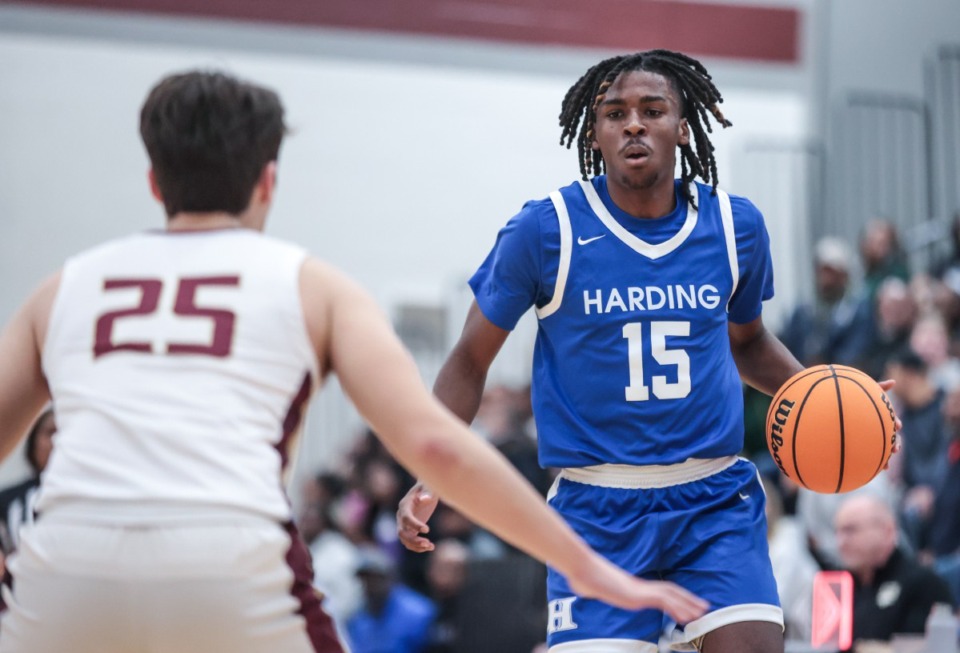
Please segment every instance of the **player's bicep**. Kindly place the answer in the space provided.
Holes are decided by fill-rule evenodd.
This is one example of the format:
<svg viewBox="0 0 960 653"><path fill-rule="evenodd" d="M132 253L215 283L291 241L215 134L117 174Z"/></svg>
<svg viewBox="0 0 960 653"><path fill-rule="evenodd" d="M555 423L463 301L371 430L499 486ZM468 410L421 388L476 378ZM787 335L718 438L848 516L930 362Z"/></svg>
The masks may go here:
<svg viewBox="0 0 960 653"><path fill-rule="evenodd" d="M329 361L345 392L363 416L378 433L389 438L397 424L413 425L428 416L432 420L438 412L438 406L425 387L412 357L401 343L386 317L369 294L353 281L341 276L330 307Z"/></svg>
<svg viewBox="0 0 960 653"><path fill-rule="evenodd" d="M728 333L732 349L736 350L750 343L764 333L765 329L762 319L763 318L759 316L749 322L741 324L732 321L728 321Z"/></svg>

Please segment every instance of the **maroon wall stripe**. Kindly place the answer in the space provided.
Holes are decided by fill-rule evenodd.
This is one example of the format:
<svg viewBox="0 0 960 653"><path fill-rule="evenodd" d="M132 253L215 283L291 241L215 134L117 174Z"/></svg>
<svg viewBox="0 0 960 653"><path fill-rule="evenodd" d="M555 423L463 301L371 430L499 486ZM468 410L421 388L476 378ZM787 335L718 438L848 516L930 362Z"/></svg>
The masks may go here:
<svg viewBox="0 0 960 653"><path fill-rule="evenodd" d="M352 0L345 2L306 0L285 0L277 3L255 0L32 0L33 4L143 12L170 15L380 31L478 39L523 44L571 46L630 51L664 47L699 55L796 64L799 59L800 11L791 8L699 2L695 0L605 0L603 4L572 0Z"/></svg>

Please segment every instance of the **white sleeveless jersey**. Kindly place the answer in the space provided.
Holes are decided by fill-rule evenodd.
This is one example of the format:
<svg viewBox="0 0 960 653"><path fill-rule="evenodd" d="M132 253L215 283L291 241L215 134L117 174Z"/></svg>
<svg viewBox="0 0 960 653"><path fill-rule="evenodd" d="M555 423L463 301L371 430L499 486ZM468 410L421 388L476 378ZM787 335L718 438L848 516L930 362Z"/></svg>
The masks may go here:
<svg viewBox="0 0 960 653"><path fill-rule="evenodd" d="M42 364L53 398L58 426L52 457L43 475L38 512L77 502L131 507L142 517L165 506L238 509L285 521L291 515L282 480L304 408L318 377L316 357L307 332L299 295L298 277L305 251L244 228L190 233L149 232L113 241L71 258L65 265L43 349Z"/></svg>

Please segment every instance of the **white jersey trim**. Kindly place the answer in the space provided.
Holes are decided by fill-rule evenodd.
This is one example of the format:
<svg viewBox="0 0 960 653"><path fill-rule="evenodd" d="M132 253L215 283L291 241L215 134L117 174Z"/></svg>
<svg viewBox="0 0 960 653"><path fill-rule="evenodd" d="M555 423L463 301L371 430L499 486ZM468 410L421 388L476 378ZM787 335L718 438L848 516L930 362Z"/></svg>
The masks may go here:
<svg viewBox="0 0 960 653"><path fill-rule="evenodd" d="M671 649L675 651L697 651L698 640L707 634L724 626L736 623L749 622L768 622L776 624L783 628L783 612L780 607L769 604L752 603L735 605L713 611L679 629L674 631L671 638Z"/></svg>
<svg viewBox="0 0 960 653"><path fill-rule="evenodd" d="M692 232L698 222L698 211L691 203L688 208L686 221L677 233L669 239L659 244L652 244L645 241L632 234L618 222L607 209L590 181L579 181L581 187L592 210L599 220L619 239L638 253L650 259L655 260L673 252L683 243ZM699 198L699 188L694 184L696 190Z"/></svg>
<svg viewBox="0 0 960 653"><path fill-rule="evenodd" d="M669 465L648 465L604 464L592 466L562 469L558 476L574 482L600 487L623 489L651 489L664 488L700 480L721 472L737 463L738 456L727 456L722 458L706 459L690 458L680 463Z"/></svg>
<svg viewBox="0 0 960 653"><path fill-rule="evenodd" d="M732 278L732 286L730 295L726 307L727 312L729 312L730 303L738 287L739 281L739 269L735 230L732 209L729 196L726 192L718 189L717 192L722 223L726 243L729 262Z"/></svg>
<svg viewBox="0 0 960 653"><path fill-rule="evenodd" d="M639 640L617 639L588 639L578 641L566 642L549 647L548 653L658 653L658 646L650 642Z"/></svg>
<svg viewBox="0 0 960 653"><path fill-rule="evenodd" d="M562 303L566 283L569 272L572 253L572 233L569 215L564 199L559 191L553 191L549 197L555 208L558 218L560 237L560 256L558 273L553 295L550 302L541 308L536 309L537 317L541 319L548 317L558 310Z"/></svg>

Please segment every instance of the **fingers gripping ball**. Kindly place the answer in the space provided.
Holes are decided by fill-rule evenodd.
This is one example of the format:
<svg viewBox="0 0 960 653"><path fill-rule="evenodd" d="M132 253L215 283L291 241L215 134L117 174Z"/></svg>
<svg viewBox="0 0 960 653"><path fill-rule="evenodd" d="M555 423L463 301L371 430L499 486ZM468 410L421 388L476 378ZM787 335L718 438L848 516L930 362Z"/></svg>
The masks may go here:
<svg viewBox="0 0 960 653"><path fill-rule="evenodd" d="M805 370L790 378L775 395L768 411L766 422L767 445L776 464L792 480L813 491L824 493L848 492L864 485L874 478L887 463L895 443L895 412L886 394L872 378L857 369L840 365L819 365Z"/></svg>

